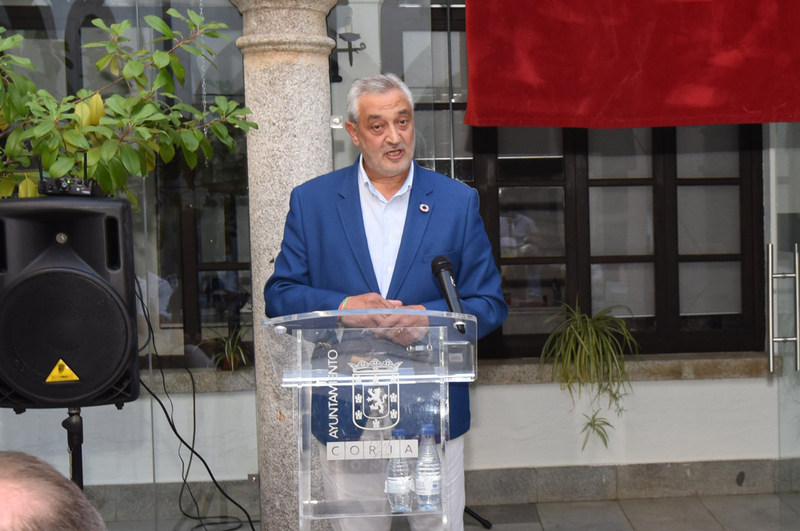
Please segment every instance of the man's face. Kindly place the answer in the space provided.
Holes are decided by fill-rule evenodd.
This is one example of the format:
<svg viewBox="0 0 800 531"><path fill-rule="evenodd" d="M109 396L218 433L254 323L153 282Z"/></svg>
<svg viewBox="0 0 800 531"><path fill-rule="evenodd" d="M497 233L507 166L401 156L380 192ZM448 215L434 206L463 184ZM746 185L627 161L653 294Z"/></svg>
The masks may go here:
<svg viewBox="0 0 800 531"><path fill-rule="evenodd" d="M365 170L371 180L389 179L395 177L405 178L413 158L415 143L415 136L413 118L413 110L406 96L399 90L393 90L383 94L363 94L359 101L358 127L351 122L346 122L346 129L351 136L355 145L361 149Z"/></svg>

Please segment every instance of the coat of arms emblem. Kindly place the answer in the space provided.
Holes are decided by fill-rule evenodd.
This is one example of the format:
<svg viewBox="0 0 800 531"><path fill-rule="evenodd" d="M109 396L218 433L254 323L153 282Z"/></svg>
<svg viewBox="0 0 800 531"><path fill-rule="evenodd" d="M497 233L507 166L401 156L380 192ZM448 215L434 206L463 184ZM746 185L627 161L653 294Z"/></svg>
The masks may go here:
<svg viewBox="0 0 800 531"><path fill-rule="evenodd" d="M353 421L355 425L365 430L380 430L395 427L400 421L400 399L399 368L403 361L395 363L388 359L383 361L374 358L370 361L362 360L357 363L349 363L353 371Z"/></svg>

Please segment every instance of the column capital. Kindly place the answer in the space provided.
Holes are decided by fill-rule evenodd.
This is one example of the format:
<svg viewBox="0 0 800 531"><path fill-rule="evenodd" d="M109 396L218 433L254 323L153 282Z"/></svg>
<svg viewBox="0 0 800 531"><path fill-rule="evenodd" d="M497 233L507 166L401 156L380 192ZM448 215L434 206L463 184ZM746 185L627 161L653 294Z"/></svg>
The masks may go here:
<svg viewBox="0 0 800 531"><path fill-rule="evenodd" d="M336 0L231 0L243 16L243 35L236 43L244 53L253 52L268 52L272 51L283 52L318 53L328 55L335 44L327 35L326 16L336 4Z"/></svg>
<svg viewBox="0 0 800 531"><path fill-rule="evenodd" d="M245 11L260 8L269 8L306 10L312 10L321 11L327 14L336 4L338 0L230 0L239 10L244 15Z"/></svg>

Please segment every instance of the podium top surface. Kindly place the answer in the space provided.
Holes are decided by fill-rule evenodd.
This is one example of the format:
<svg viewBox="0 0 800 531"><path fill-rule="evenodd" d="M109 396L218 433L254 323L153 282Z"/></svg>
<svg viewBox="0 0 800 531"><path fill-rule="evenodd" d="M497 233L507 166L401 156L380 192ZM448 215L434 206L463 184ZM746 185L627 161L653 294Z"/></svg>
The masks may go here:
<svg viewBox="0 0 800 531"><path fill-rule="evenodd" d="M476 317L468 314L422 310L400 309L362 309L354 310L320 311L288 315L267 319L261 323L265 326L291 325L293 328L314 329L337 327L338 323L332 323L331 318L338 320L343 317L354 316L385 315L415 315L427 317L430 322L430 326L446 326L461 321L468 325L477 326Z"/></svg>
<svg viewBox="0 0 800 531"><path fill-rule="evenodd" d="M263 321L262 327L275 374L283 386L292 387L350 385L362 381L366 372L373 381L396 381L408 383L439 382L467 382L474 381L476 365L477 319L472 315L443 312L402 309L370 309L317 312L284 316Z"/></svg>

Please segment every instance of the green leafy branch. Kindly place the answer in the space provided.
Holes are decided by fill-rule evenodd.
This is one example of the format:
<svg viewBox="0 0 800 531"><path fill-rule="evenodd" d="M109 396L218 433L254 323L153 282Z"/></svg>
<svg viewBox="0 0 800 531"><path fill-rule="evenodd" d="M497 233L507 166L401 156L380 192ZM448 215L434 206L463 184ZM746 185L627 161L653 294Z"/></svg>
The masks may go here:
<svg viewBox="0 0 800 531"><path fill-rule="evenodd" d="M174 29L158 16L145 16L145 22L161 36L133 54L125 44L130 41L123 35L132 27L128 20L108 26L98 18L92 23L107 33L110 40L86 44L84 48L104 48L106 53L95 63L99 71L108 70L116 79L97 91L80 90L76 96L67 96L59 100L45 90L38 90L29 78L16 72L15 68L33 68L31 61L7 52L22 45L23 38L19 35L4 36L5 28L0 28L0 137L6 144L0 148L0 197L7 197L17 191L21 198L36 195L39 170L31 164L37 160L45 175L57 178L67 176L96 180L107 194L125 193L135 205L136 201L127 184L128 175L144 177L155 168L157 158L169 163L179 149L190 168L198 164L198 150L207 158L214 156L209 131L232 153L237 148L229 128L237 128L246 132L258 125L245 119L251 110L223 96L217 96L207 113L182 102L174 94L176 80L183 87L186 72L176 52L182 49L213 64L214 50L197 39L201 37L228 39L220 30L228 27L223 23L209 22L190 9L187 18L173 8L166 13L186 24L188 31L186 35ZM127 95L114 94L104 99L102 94L113 86L125 83ZM168 51L146 49L152 45L164 41L171 43Z"/></svg>
<svg viewBox="0 0 800 531"><path fill-rule="evenodd" d="M553 362L551 381L558 381L562 389L567 389L574 403L576 393L580 396L583 389L588 389L591 394L590 404L594 407L603 395L608 396L608 408L614 408L619 416L622 412L621 400L631 383L625 365L625 352L638 353L638 344L627 327L624 320L610 314L615 307L605 308L593 316L582 313L577 300L574 308L564 303L561 310L547 320L560 321L549 336L542 350L541 363ZM590 417L586 416L588 421L584 428L586 435L584 448L590 434L596 433L607 447L608 437L605 427L613 427L605 418L598 417L599 409Z"/></svg>
<svg viewBox="0 0 800 531"><path fill-rule="evenodd" d="M609 434L608 436L607 428L614 429L610 422L606 419L602 417L598 417L600 410L595 411L591 417L585 414L583 415L587 420L587 422L581 432L581 433L585 433L583 444L581 449L584 450L592 433L596 434L601 440L606 448L608 447Z"/></svg>

